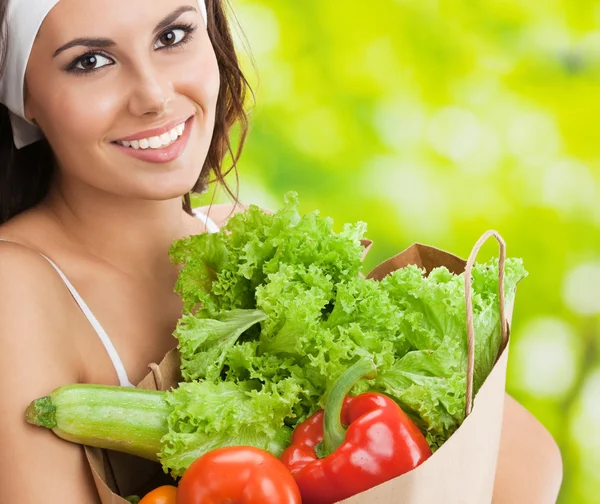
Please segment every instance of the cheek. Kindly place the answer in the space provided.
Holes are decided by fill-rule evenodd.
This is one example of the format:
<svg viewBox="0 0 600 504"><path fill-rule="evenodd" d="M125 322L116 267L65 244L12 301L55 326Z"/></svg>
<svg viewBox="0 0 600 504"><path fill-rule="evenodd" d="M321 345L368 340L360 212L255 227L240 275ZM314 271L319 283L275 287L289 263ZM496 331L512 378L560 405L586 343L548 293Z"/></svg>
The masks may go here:
<svg viewBox="0 0 600 504"><path fill-rule="evenodd" d="M50 143L59 150L63 150L62 145L76 145L80 149L92 144L97 144L103 139L113 122L119 106L119 96L111 86L100 87L74 83L72 81L66 84L32 90L32 96L36 96L36 102L33 107L37 122L43 130Z"/></svg>
<svg viewBox="0 0 600 504"><path fill-rule="evenodd" d="M220 88L220 77L218 64L213 51L211 50L204 56L186 64L186 69L179 74L177 81L173 83L177 92L193 101L202 108L207 120L214 121L216 106Z"/></svg>

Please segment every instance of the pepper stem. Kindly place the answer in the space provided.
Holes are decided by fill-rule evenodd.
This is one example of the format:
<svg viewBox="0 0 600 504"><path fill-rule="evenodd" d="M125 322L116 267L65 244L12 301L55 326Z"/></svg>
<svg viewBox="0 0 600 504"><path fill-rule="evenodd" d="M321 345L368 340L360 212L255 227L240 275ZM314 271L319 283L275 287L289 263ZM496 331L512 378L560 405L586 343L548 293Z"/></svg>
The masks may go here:
<svg viewBox="0 0 600 504"><path fill-rule="evenodd" d="M327 397L324 410L324 434L322 450L322 455L327 456L336 450L345 441L346 430L341 421L341 413L345 397L351 390L358 380L365 378L371 379L375 378L376 372L376 368L372 360L364 358L354 364L339 377L333 385Z"/></svg>

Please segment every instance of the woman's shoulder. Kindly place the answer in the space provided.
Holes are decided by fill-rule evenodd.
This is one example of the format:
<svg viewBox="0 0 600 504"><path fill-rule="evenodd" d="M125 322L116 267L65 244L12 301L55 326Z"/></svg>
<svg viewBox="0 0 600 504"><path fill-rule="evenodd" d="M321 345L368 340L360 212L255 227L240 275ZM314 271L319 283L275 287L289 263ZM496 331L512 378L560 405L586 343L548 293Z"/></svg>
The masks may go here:
<svg viewBox="0 0 600 504"><path fill-rule="evenodd" d="M23 286L27 286L32 283L39 284L43 280L49 280L51 284L57 275L48 260L41 254L25 243L16 236L9 234L3 233L0 227L0 277L3 281L0 285L0 289L4 290L10 286L10 282L15 282Z"/></svg>
<svg viewBox="0 0 600 504"><path fill-rule="evenodd" d="M0 242L0 394L2 405L2 425L0 429L0 471L7 475L15 465L26 468L37 477L43 473L52 484L45 490L51 502L67 502L54 499L57 495L82 495L85 502L95 502L92 483L80 447L60 440L49 431L28 425L23 421L25 409L32 400L47 395L60 385L78 382L78 357L70 335L75 332L68 319L63 298L65 289L47 261L35 251L16 243ZM27 480L23 471L13 471L11 476L0 479L3 496L1 502L23 502L38 489L26 488Z"/></svg>
<svg viewBox="0 0 600 504"><path fill-rule="evenodd" d="M3 248L3 254L13 254L19 260L32 261L45 265L43 256L36 252L38 245L47 242L49 237L56 236L58 230L48 213L37 207L33 207L8 220L0 225L0 244L6 244Z"/></svg>
<svg viewBox="0 0 600 504"><path fill-rule="evenodd" d="M0 387L7 407L12 400L16 405L34 397L34 393L42 395L51 391L45 389L51 381L53 385L77 381L77 359L69 333L70 327L66 301L68 294L60 278L45 258L31 249L18 243L1 241L0 249L0 383L10 382L19 386L11 388Z"/></svg>
<svg viewBox="0 0 600 504"><path fill-rule="evenodd" d="M0 335L11 334L19 334L18 339L33 344L36 338L52 339L52 334L56 334L58 340L65 340L68 338L58 337L65 328L67 320L65 307L70 296L59 275L46 258L31 248L15 241L0 241Z"/></svg>

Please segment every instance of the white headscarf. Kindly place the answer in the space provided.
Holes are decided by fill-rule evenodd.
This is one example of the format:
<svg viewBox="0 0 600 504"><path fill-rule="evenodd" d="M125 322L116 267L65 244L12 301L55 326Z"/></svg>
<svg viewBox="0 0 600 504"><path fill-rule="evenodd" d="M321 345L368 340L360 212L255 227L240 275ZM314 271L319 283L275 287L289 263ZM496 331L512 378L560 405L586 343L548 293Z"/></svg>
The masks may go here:
<svg viewBox="0 0 600 504"><path fill-rule="evenodd" d="M8 49L6 55L4 73L0 81L0 102L9 108L15 146L19 149L44 138L40 129L25 118L24 101L24 88L25 72L35 38L45 18L59 0L9 0L6 20ZM197 0L207 27L207 13L205 0Z"/></svg>

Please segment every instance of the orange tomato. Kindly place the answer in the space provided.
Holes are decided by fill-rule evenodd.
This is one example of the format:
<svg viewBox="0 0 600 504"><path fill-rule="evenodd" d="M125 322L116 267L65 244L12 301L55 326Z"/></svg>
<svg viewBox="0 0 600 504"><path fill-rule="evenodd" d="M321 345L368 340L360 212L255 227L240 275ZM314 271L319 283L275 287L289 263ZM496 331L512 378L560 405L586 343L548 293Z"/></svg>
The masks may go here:
<svg viewBox="0 0 600 504"><path fill-rule="evenodd" d="M174 486L166 485L157 488L145 495L143 499L138 504L176 504L177 488Z"/></svg>

